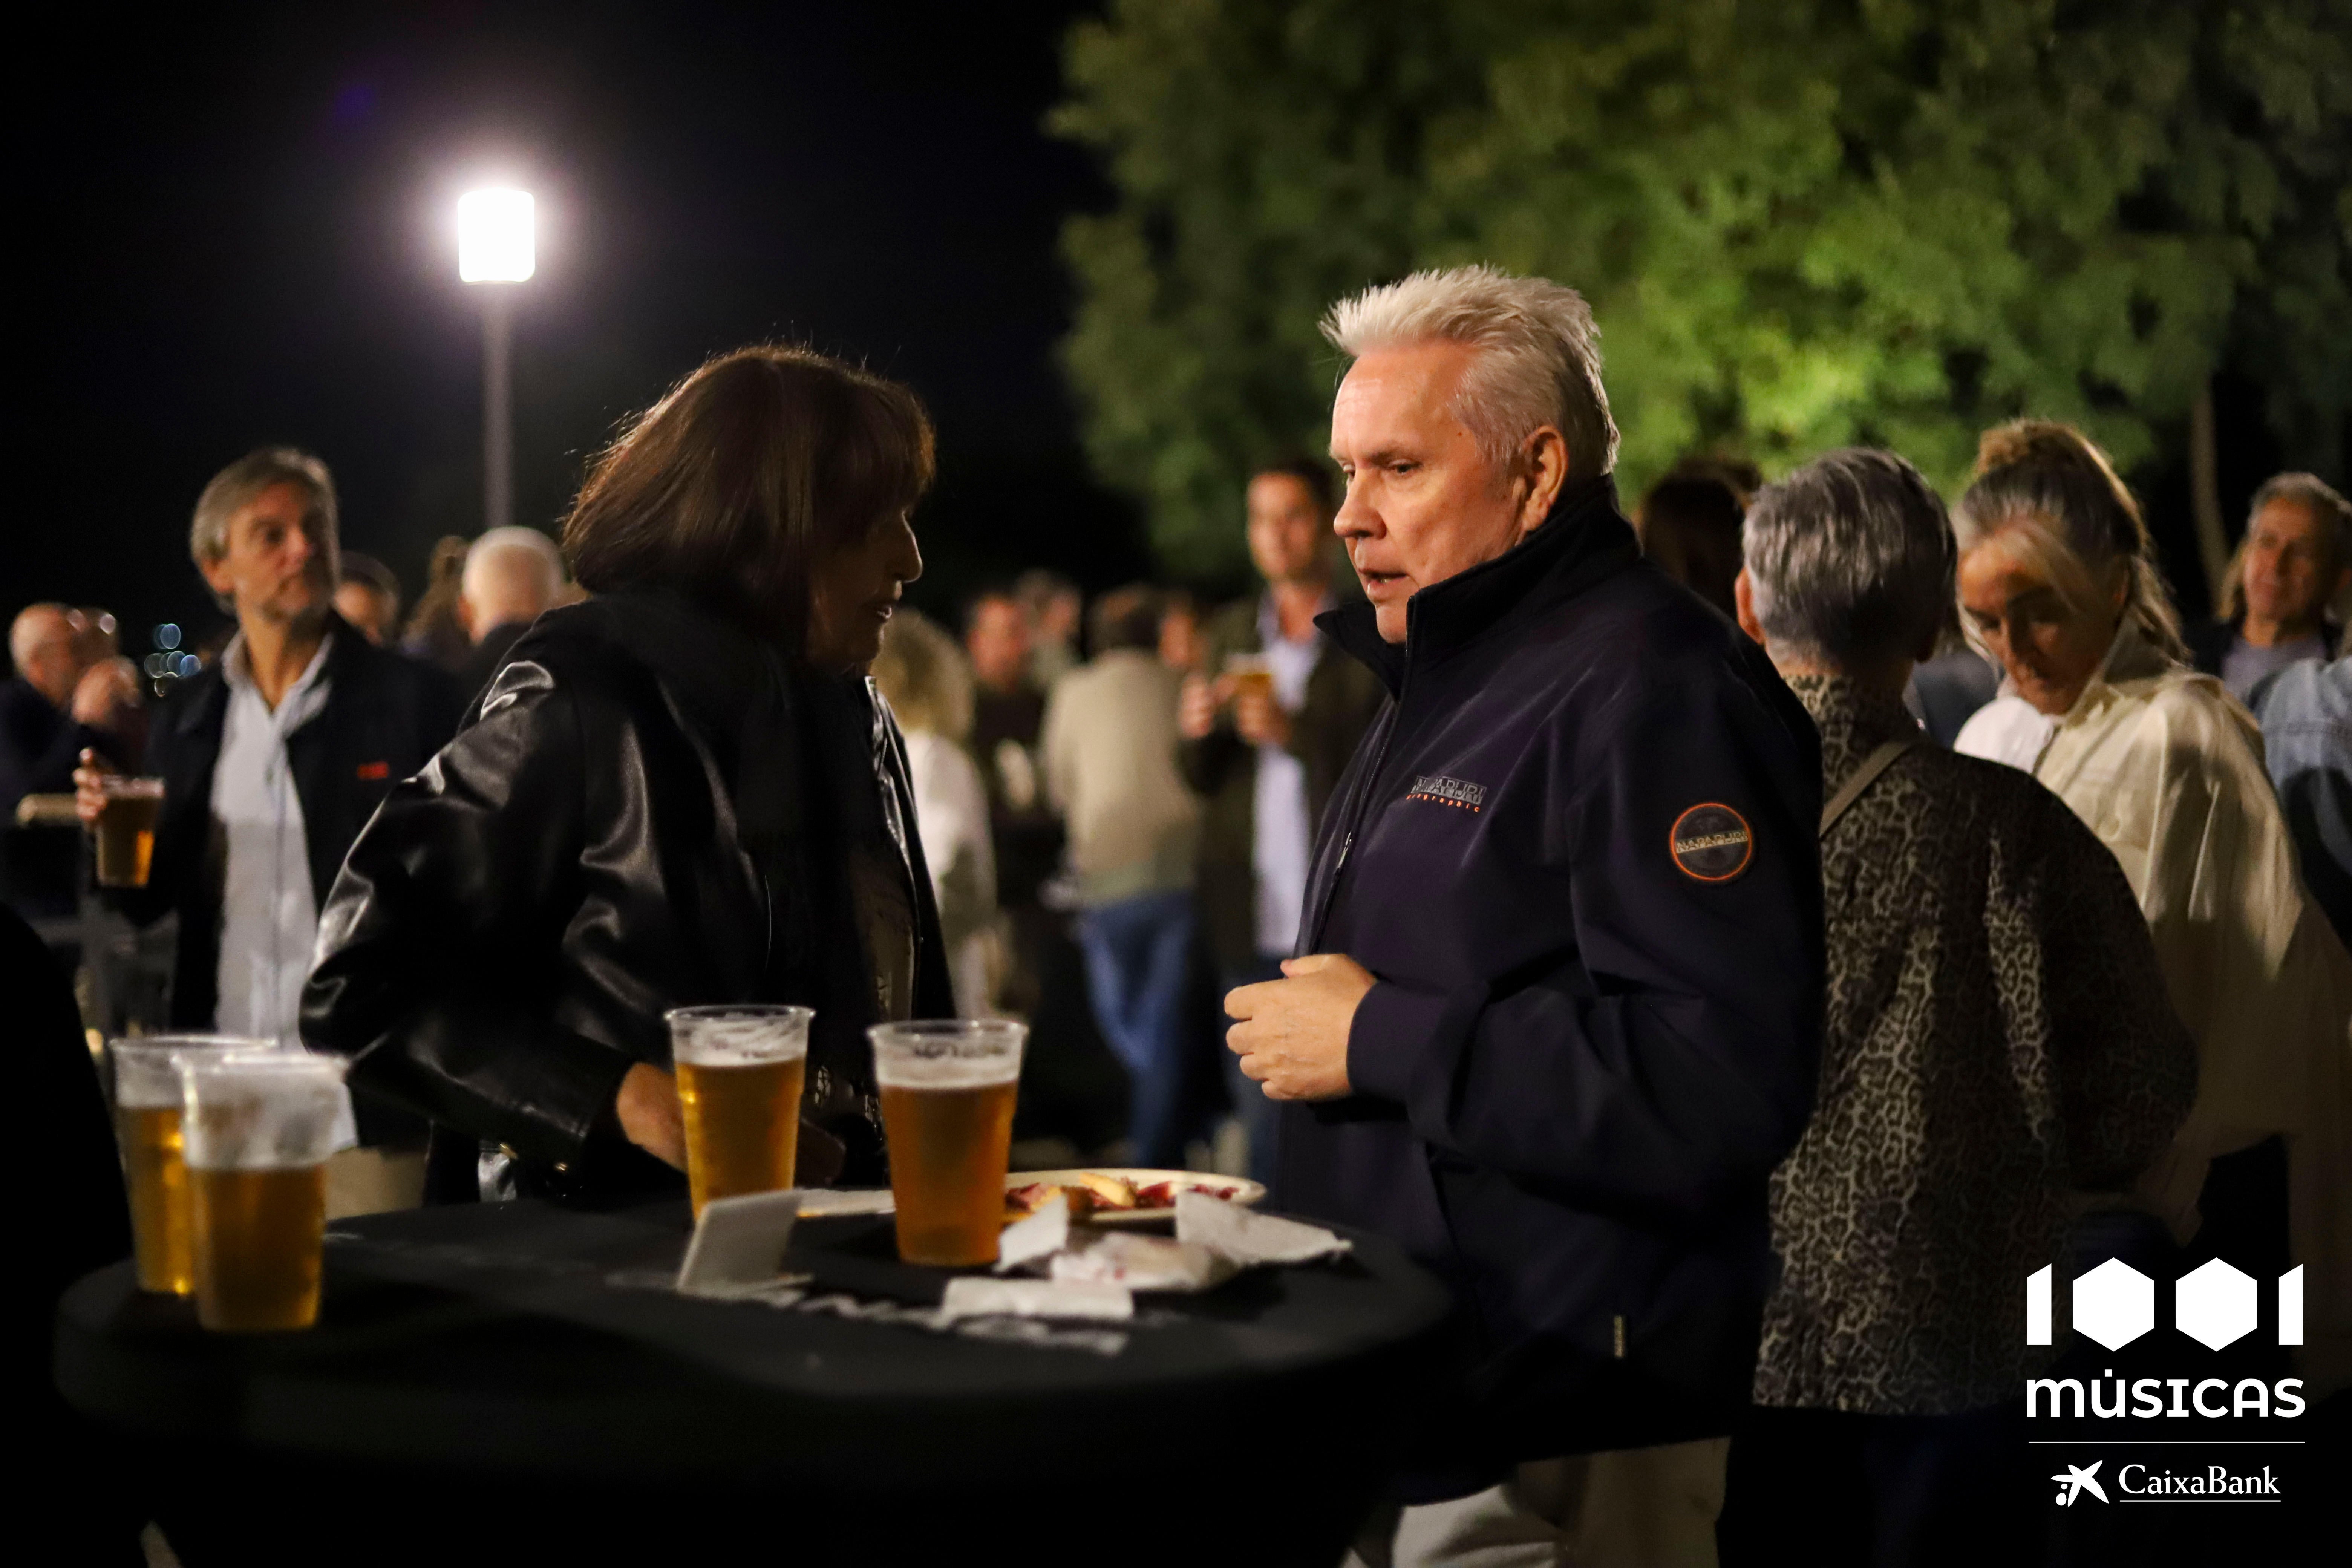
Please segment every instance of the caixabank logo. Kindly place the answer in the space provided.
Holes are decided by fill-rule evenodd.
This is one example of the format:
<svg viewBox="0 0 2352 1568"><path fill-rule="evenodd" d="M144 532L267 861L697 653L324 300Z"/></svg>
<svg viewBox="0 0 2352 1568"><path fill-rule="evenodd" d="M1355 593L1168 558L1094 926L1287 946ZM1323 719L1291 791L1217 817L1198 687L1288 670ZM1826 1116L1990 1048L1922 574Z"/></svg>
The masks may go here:
<svg viewBox="0 0 2352 1568"><path fill-rule="evenodd" d="M2309 1409L2303 1379L2290 1374L2285 1352L2304 1341L2304 1268L2294 1267L2267 1282L2273 1311L2263 1312L2265 1283L2218 1258L2182 1273L2170 1286L2171 1331L2158 1328L2158 1282L2120 1259L2110 1258L2073 1279L2066 1305L2078 1342L2051 1374L2026 1380L2026 1415L2035 1445L2074 1451L2055 1456L2053 1503L2068 1510L2090 1503L2257 1503L2284 1501L2284 1452L2304 1446L2295 1424ZM2044 1267L2027 1279L2026 1338L2034 1346L2055 1344L2055 1270ZM2120 1363L2070 1370L2065 1363ZM2267 1317L2273 1332L2257 1337Z"/></svg>

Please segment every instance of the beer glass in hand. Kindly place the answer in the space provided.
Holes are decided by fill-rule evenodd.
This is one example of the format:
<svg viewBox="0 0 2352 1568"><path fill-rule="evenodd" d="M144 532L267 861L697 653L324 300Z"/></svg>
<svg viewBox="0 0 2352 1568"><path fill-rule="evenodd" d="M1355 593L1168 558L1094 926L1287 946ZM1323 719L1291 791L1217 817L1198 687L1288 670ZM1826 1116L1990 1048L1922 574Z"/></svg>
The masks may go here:
<svg viewBox="0 0 2352 1568"><path fill-rule="evenodd" d="M691 1202L697 1218L709 1200L789 1188L793 1184L809 1027L814 1013L803 1006L759 1005L687 1007L668 1011L677 1088L683 1120Z"/></svg>
<svg viewBox="0 0 2352 1568"><path fill-rule="evenodd" d="M117 1039L107 1047L112 1075L116 1129L126 1172L139 1289L154 1293L189 1295L194 1289L191 1203L183 1151L183 1093L176 1063L232 1049L266 1052L273 1048L268 1041L235 1037L183 1035Z"/></svg>
<svg viewBox="0 0 2352 1568"><path fill-rule="evenodd" d="M898 1251L904 1261L938 1266L966 1266L993 1262L998 1256L1012 1127L1025 1026L1005 1020L947 1020L884 1025L870 1028L890 1169Z"/></svg>
<svg viewBox="0 0 2352 1568"><path fill-rule="evenodd" d="M96 879L100 886L113 888L140 888L148 883L157 821L165 791L163 778L139 777L108 773L101 782L105 803L93 826L96 841Z"/></svg>
<svg viewBox="0 0 2352 1568"><path fill-rule="evenodd" d="M192 1201L194 1287L199 1323L210 1331L244 1332L300 1330L315 1323L320 1301L327 1160L333 1150L344 1096L341 1062L297 1051L266 1055L240 1053L182 1061L184 1149Z"/></svg>

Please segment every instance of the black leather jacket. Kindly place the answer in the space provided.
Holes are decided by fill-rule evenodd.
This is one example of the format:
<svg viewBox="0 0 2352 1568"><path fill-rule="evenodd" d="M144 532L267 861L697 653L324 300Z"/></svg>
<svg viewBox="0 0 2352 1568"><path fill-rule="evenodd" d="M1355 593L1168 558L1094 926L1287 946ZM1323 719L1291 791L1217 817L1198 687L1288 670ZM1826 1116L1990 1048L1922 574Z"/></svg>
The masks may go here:
<svg viewBox="0 0 2352 1568"><path fill-rule="evenodd" d="M446 749L391 795L352 848L321 918L320 956L303 999L305 1042L352 1058L352 1082L423 1110L445 1135L508 1146L520 1163L522 1190L598 1202L683 1182L619 1140L611 1108L622 1076L634 1062L669 1063L665 1008L693 1004L782 1000L815 1007L804 1115L849 1146L844 1180L878 1181L883 1164L866 1028L878 1016L875 971L851 898L849 856L862 843L903 875L916 939L912 1016L952 1016L951 994L898 731L863 679L791 672L772 647L679 600L620 594L547 614L520 643Z"/></svg>

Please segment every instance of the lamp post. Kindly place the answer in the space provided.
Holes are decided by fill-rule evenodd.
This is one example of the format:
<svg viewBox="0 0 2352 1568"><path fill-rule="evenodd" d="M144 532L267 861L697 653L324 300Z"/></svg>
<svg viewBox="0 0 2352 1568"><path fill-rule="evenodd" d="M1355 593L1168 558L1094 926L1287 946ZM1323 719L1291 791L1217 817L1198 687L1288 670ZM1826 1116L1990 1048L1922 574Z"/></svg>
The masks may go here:
<svg viewBox="0 0 2352 1568"><path fill-rule="evenodd" d="M465 283L484 285L484 529L505 527L512 521L512 466L511 368L512 295L509 286L529 279L535 270L532 196L512 189L483 189L463 195L457 205L460 279Z"/></svg>

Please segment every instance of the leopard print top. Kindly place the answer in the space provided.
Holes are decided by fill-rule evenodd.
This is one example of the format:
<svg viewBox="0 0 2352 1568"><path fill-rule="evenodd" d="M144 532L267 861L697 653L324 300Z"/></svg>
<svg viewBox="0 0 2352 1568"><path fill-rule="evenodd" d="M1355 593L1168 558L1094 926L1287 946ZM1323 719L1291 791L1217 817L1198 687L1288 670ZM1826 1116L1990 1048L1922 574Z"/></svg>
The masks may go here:
<svg viewBox="0 0 2352 1568"><path fill-rule="evenodd" d="M2029 1361L2023 1331L2025 1278L2057 1255L2073 1192L2119 1190L2167 1144L2194 1090L2194 1047L2169 1005L2146 928L2118 863L2063 803L2025 773L1921 743L1904 754L1844 813L1822 844L1829 972L1817 1108L1804 1135L1771 1180L1772 1233L1781 1271L1767 1310L1755 1393L1758 1403L1883 1414L1948 1414L2019 1397ZM1838 679L1810 677L1791 682L1820 729L1828 794L1883 742L1916 732L1899 703Z"/></svg>

